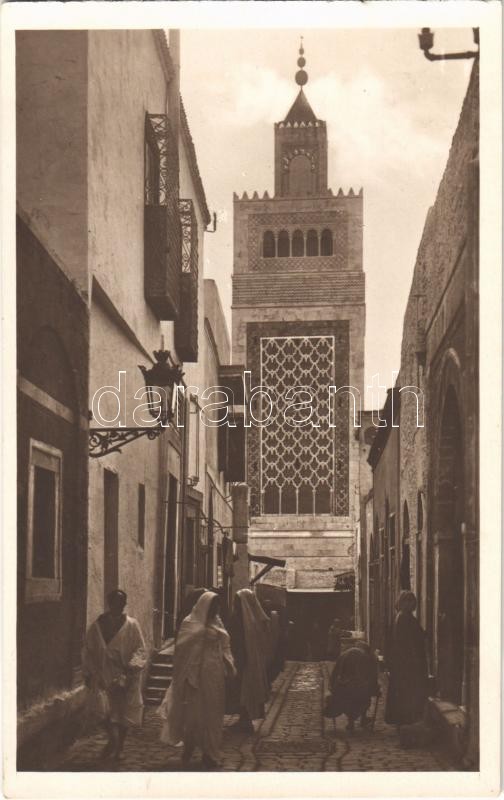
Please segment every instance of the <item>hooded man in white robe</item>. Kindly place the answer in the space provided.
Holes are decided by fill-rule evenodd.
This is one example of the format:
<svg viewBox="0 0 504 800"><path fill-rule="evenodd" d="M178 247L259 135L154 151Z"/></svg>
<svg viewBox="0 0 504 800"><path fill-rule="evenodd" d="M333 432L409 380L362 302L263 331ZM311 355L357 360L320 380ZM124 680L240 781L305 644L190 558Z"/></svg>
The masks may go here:
<svg viewBox="0 0 504 800"><path fill-rule="evenodd" d="M143 701L141 689L141 673L146 664L145 643L139 623L124 613L127 597L123 591L117 589L108 594L108 611L101 615L88 629L83 652L83 671L88 691L88 712L90 716L104 725L108 735L108 741L101 757L120 759L127 731L130 726L141 725L143 720Z"/></svg>

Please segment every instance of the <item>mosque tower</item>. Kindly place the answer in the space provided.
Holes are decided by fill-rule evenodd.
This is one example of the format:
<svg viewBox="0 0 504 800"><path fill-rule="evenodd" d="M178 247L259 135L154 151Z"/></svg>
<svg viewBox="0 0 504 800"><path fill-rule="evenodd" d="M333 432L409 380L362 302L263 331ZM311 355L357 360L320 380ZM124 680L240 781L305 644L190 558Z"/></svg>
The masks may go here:
<svg viewBox="0 0 504 800"><path fill-rule="evenodd" d="M347 390L331 394L330 387L355 387L363 395L365 311L365 282L362 245L363 191L332 191L328 186L327 124L316 116L304 91L308 81L304 51L301 43L295 80L299 91L285 118L274 126L275 168L275 194L234 195L233 339L233 364L243 364L251 373L252 387L266 386L274 402L269 424L246 428L247 483L250 489L249 554L285 559L285 568L275 567L266 579L286 589L290 613L302 638L316 617L324 629L335 615L352 628L354 605L351 575L354 568L359 515L359 444L355 436L353 402ZM263 396L262 409L256 406L256 418L266 418L268 403Z"/></svg>

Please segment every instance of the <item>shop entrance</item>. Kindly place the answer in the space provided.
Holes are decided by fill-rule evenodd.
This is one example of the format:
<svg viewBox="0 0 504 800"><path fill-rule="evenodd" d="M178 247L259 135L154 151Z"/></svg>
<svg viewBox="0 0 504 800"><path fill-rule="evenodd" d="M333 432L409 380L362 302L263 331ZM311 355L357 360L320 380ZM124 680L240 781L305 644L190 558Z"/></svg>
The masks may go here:
<svg viewBox="0 0 504 800"><path fill-rule="evenodd" d="M350 630L354 627L354 591L305 591L289 590L287 594L287 609L289 620L293 625L289 643L288 658L292 660L324 660L327 656L327 643L329 627L336 616L341 622L341 627Z"/></svg>

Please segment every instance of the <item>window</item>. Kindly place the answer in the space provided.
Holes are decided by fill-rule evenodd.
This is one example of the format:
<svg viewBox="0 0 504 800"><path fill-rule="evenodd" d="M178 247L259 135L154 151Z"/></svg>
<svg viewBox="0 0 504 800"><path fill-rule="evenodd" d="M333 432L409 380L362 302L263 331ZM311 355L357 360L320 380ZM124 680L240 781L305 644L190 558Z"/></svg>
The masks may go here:
<svg viewBox="0 0 504 800"><path fill-rule="evenodd" d="M292 242L292 256L298 257L300 256L304 256L304 238L303 234L301 230L296 230L293 235Z"/></svg>
<svg viewBox="0 0 504 800"><path fill-rule="evenodd" d="M189 446L188 469L188 480L193 487L199 483L200 471L199 457L200 453L199 447L200 443L199 440L200 432L199 428L200 416L200 408L197 395L191 394L189 401Z"/></svg>
<svg viewBox="0 0 504 800"><path fill-rule="evenodd" d="M318 235L316 230L312 229L308 231L307 236L306 252L307 256L318 256L319 252Z"/></svg>
<svg viewBox="0 0 504 800"><path fill-rule="evenodd" d="M145 201L146 205L160 205L160 161L158 149L153 137L146 135L145 140Z"/></svg>
<svg viewBox="0 0 504 800"><path fill-rule="evenodd" d="M317 231L312 230L307 232L306 239L306 256L318 256L318 236Z"/></svg>
<svg viewBox="0 0 504 800"><path fill-rule="evenodd" d="M178 199L178 206L180 218L181 239L182 271L180 287L180 307L184 310L175 322L175 345L179 358L186 362L196 362L198 358L198 232L197 221L193 201L189 199Z"/></svg>
<svg viewBox="0 0 504 800"><path fill-rule="evenodd" d="M173 135L167 115L163 114L145 114L144 164L144 289L145 299L159 320L173 321L179 317L182 249L181 240L181 225L178 205L179 193L179 172L178 139Z"/></svg>
<svg viewBox="0 0 504 800"><path fill-rule="evenodd" d="M137 537L137 543L143 550L145 546L145 485L141 483L138 486L138 524L137 528L138 532Z"/></svg>
<svg viewBox="0 0 504 800"><path fill-rule="evenodd" d="M263 236L263 258L270 258L275 257L275 239L274 235L272 231L266 231Z"/></svg>
<svg viewBox="0 0 504 800"><path fill-rule="evenodd" d="M28 530L26 576L26 600L30 602L60 600L62 592L61 566L62 488L62 452L46 444L31 439L30 444L29 477L28 486Z"/></svg>
<svg viewBox="0 0 504 800"><path fill-rule="evenodd" d="M290 244L289 235L286 230L281 230L278 237L278 257L289 257L290 253Z"/></svg>
<svg viewBox="0 0 504 800"><path fill-rule="evenodd" d="M322 256L329 256L333 255L333 238L331 230L327 229L323 229L321 236L321 247L320 251Z"/></svg>

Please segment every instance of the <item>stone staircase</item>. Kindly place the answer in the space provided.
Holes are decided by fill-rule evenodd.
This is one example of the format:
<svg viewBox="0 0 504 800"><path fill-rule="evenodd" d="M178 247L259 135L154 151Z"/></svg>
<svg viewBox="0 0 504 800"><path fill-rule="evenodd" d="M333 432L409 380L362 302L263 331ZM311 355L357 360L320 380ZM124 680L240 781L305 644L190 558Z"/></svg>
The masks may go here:
<svg viewBox="0 0 504 800"><path fill-rule="evenodd" d="M144 701L146 705L157 706L162 702L164 695L172 680L174 643L171 641L164 645L160 651L153 655L144 689Z"/></svg>

